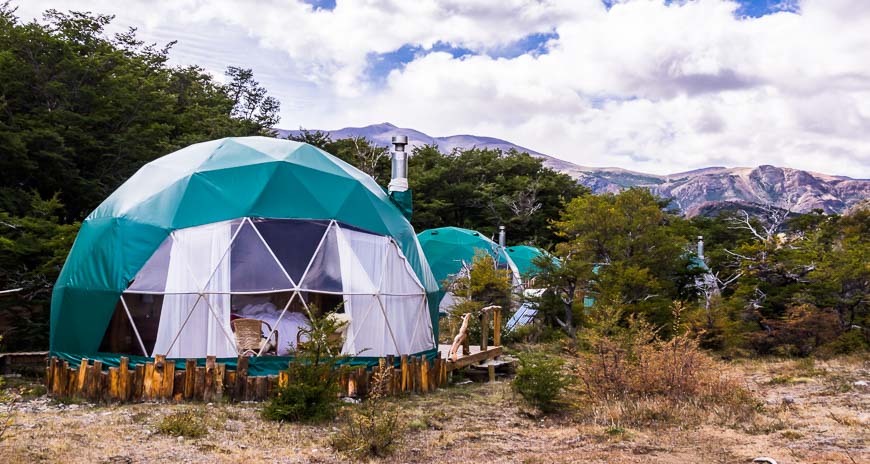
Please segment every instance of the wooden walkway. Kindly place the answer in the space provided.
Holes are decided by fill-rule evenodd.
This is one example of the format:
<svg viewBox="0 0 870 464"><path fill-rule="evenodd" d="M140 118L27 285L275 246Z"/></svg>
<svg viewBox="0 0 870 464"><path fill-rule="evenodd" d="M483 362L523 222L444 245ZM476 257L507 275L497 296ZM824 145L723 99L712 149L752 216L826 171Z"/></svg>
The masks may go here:
<svg viewBox="0 0 870 464"><path fill-rule="evenodd" d="M467 355L460 347L460 357L454 362L446 358L451 346L449 345L439 345L439 352L445 359L448 371L462 368L470 365L484 362L490 359L494 359L502 355L502 346L487 346L485 350L478 346L470 346Z"/></svg>

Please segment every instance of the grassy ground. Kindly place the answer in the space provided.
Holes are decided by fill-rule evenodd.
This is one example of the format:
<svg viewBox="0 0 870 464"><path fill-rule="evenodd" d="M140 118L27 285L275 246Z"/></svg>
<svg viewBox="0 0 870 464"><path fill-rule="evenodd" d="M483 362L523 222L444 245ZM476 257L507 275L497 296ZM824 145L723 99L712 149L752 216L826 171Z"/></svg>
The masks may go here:
<svg viewBox="0 0 870 464"><path fill-rule="evenodd" d="M621 463L750 462L753 457L771 456L781 463L870 463L870 389L854 382L870 380L870 360L853 358L827 361L742 361L731 363L760 401L757 413L736 424L717 419L715 411L681 421L680 411L650 418L643 426L631 427L618 422L606 423L607 411L577 412L571 407L556 417L538 417L526 410L505 382L455 386L432 394L399 399L407 429L398 451L384 462L496 462L541 463L582 462ZM113 406L55 403L41 395L16 401L14 423L0 446L0 462L23 462L192 462L347 462L330 448L328 437L335 425L315 426L281 425L260 420L257 405L180 405L148 404ZM184 413L168 430L165 416ZM188 433L196 438L175 437L167 433Z"/></svg>

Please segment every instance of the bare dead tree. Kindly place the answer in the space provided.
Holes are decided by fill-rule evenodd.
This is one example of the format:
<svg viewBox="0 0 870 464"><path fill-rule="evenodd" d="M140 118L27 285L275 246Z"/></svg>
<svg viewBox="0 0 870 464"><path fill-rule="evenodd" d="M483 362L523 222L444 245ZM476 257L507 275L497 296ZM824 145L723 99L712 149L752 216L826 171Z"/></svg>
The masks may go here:
<svg viewBox="0 0 870 464"><path fill-rule="evenodd" d="M364 172L378 181L378 175L377 168L381 160L389 156L389 152L387 148L378 146L369 142L363 136L357 136L352 139L354 148L353 156L357 159L359 168Z"/></svg>

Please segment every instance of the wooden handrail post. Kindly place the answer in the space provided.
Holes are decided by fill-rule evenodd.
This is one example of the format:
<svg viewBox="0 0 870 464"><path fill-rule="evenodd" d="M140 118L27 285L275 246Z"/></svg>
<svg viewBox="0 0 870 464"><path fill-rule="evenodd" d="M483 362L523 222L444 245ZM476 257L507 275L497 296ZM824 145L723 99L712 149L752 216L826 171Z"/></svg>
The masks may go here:
<svg viewBox="0 0 870 464"><path fill-rule="evenodd" d="M493 310L493 346L501 346L501 325L502 313L501 308L498 307Z"/></svg>
<svg viewBox="0 0 870 464"><path fill-rule="evenodd" d="M481 320L481 339L480 343L481 351L486 351L488 346L489 317L489 311L483 309Z"/></svg>

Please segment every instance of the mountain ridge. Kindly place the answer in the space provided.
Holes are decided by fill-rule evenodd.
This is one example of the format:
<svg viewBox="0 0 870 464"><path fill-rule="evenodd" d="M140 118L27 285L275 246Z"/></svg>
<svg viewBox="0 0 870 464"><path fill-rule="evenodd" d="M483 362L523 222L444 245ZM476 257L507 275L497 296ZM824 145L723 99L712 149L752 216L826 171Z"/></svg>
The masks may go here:
<svg viewBox="0 0 870 464"><path fill-rule="evenodd" d="M615 193L628 187L644 187L665 198L671 198L684 214L691 216L732 206L768 204L802 213L820 209L827 213L840 214L856 204L870 198L870 180L812 172L793 168L762 165L755 167L736 167L712 166L663 175L645 173L617 167L592 167L578 165L498 138L465 134L435 137L414 129L398 127L388 122L378 124L321 131L328 133L332 139L362 136L381 146L389 146L393 135L406 135L411 146L436 145L442 152L449 153L458 148L480 148L507 151L514 149L542 159L545 166L567 174L596 193ZM301 130L276 129L280 138L301 134Z"/></svg>

